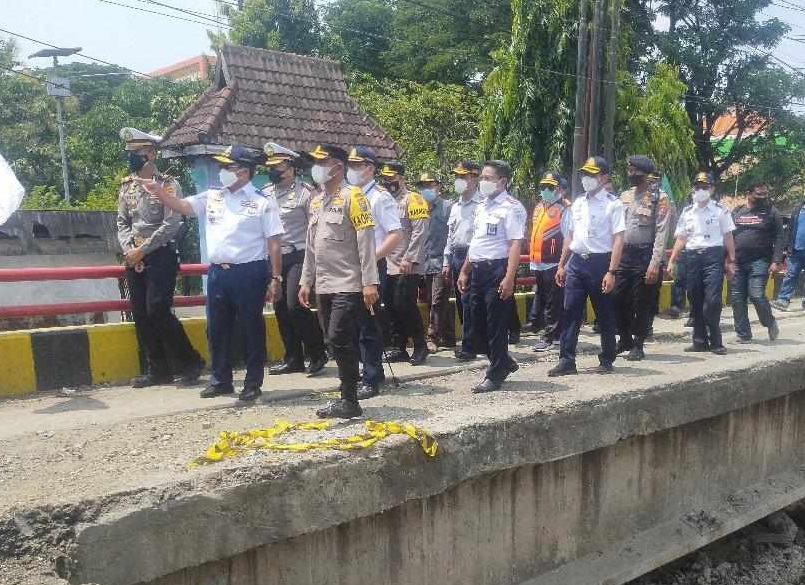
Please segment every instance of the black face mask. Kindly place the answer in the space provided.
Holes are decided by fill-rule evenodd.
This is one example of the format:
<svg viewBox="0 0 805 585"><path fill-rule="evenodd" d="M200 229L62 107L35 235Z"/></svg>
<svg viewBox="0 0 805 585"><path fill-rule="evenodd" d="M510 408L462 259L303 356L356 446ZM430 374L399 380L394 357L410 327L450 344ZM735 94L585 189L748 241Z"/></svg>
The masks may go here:
<svg viewBox="0 0 805 585"><path fill-rule="evenodd" d="M754 199L754 203L755 207L761 208L765 208L768 206L769 200L767 197L760 198L758 197Z"/></svg>
<svg viewBox="0 0 805 585"><path fill-rule="evenodd" d="M629 174L628 177L629 182L632 186L636 186L640 184L643 181L644 175L638 174Z"/></svg>
<svg viewBox="0 0 805 585"><path fill-rule="evenodd" d="M283 179L283 175L284 171L282 170L272 168L268 170L268 178L271 183L276 184L280 183Z"/></svg>
<svg viewBox="0 0 805 585"><path fill-rule="evenodd" d="M388 181L383 183L383 185L387 190L393 194L395 194L399 191L400 187L400 186L399 182L396 182Z"/></svg>
<svg viewBox="0 0 805 585"><path fill-rule="evenodd" d="M128 163L130 171L133 173L139 172L145 165L148 161L147 156L138 154L136 152L128 151Z"/></svg>

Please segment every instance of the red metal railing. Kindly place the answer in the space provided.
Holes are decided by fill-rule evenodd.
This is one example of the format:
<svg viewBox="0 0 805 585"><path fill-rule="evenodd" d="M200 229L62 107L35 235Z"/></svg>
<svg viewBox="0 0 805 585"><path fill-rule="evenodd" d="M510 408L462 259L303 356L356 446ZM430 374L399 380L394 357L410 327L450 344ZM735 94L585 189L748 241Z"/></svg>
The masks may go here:
<svg viewBox="0 0 805 585"><path fill-rule="evenodd" d="M92 280L111 278L117 279L124 278L126 269L122 266L82 266L80 267L9 268L0 269L0 283L49 281ZM127 311L131 309L130 301L125 299L112 300L22 305L0 307L0 318L17 318L74 314ZM175 306L182 307L205 306L207 297L199 295L197 296L175 296L174 301ZM208 273L209 264L181 264L179 274L183 276L200 276ZM517 286L527 286L535 284L535 278L531 277L517 278ZM529 260L528 256L521 256L521 262L526 264Z"/></svg>

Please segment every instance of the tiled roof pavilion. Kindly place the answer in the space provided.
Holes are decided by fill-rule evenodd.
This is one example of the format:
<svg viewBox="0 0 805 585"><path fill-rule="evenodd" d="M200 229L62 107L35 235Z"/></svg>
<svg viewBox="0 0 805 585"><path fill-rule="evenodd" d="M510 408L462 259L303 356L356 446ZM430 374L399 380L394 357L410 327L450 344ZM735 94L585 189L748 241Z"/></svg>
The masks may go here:
<svg viewBox="0 0 805 585"><path fill-rule="evenodd" d="M355 145L369 146L382 158L398 158L401 152L399 147L380 126L360 110L356 102L348 94L339 62L275 51L230 45L224 45L217 63L214 84L166 131L161 147L165 158L218 153L230 144L237 143L259 148L269 141L277 142L298 151L312 150L318 143L332 143L346 148Z"/></svg>

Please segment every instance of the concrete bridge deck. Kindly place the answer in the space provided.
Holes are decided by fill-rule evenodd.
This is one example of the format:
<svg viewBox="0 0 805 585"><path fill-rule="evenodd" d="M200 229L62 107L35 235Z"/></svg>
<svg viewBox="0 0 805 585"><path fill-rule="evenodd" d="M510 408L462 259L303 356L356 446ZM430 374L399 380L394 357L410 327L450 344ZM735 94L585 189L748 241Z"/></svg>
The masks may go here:
<svg viewBox="0 0 805 585"><path fill-rule="evenodd" d="M334 386L332 378L314 380L302 391L278 390L253 407L239 407L226 398L202 402L194 391L104 389L76 395L9 401L0 405L0 583L72 583L180 585L347 584L475 584L622 583L805 496L805 393L805 315L787 314L781 321L782 337L772 345L759 330L754 345L730 345L727 357L681 352L688 341L680 321L658 321L659 342L649 346L647 360L636 365L618 360L614 375L547 379L548 364L537 362L524 343L519 354L528 359L501 392L476 397L468 391L479 375L476 370L451 373L431 365L433 378L409 382L365 403L365 418L412 422L432 432L441 444L438 456L428 460L414 443L395 436L366 451L290 453L261 452L190 471L185 465L204 450L220 431L268 427L276 419L309 420L324 397L311 392ZM296 434L296 438L351 435L362 429L362 421L353 421L326 432ZM595 356L580 359L581 370L595 366ZM48 573L54 565L66 581Z"/></svg>

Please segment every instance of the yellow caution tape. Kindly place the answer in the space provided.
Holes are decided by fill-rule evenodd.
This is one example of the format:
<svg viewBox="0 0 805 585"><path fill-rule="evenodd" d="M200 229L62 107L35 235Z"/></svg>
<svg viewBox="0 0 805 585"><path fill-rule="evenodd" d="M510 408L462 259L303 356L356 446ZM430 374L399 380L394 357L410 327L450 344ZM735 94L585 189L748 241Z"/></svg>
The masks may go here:
<svg viewBox="0 0 805 585"><path fill-rule="evenodd" d="M366 432L356 435L305 442L277 442L276 438L291 431L327 430L334 424L330 421L320 421L293 423L283 420L279 420L271 427L240 432L234 431L222 431L217 441L210 446L204 454L190 463L191 468L204 464L219 462L225 458L238 456L247 451L264 449L268 450L298 452L317 450L351 450L364 449L391 435L404 434L418 442L427 456L435 458L438 448L436 440L426 431L412 424L392 421L386 422L366 421Z"/></svg>

